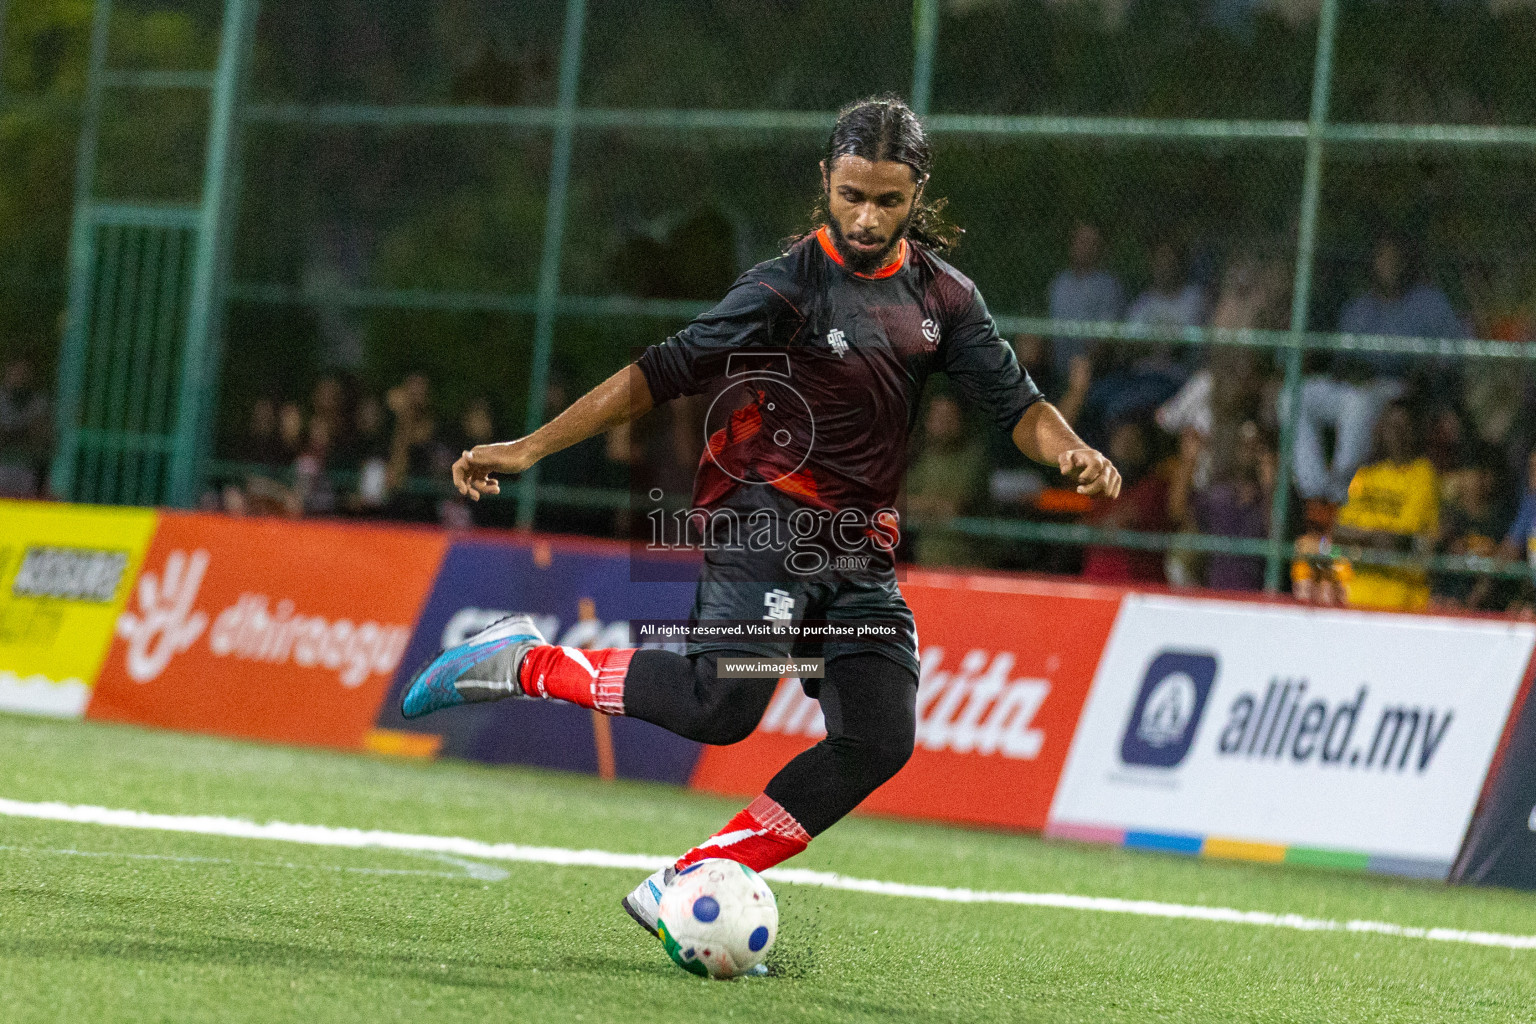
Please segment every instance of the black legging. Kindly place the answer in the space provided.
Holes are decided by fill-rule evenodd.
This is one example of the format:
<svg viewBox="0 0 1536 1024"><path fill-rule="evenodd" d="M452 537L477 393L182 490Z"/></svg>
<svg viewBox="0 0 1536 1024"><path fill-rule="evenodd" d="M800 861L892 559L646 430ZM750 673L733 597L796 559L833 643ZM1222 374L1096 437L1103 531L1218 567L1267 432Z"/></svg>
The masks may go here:
<svg viewBox="0 0 1536 1024"><path fill-rule="evenodd" d="M769 783L764 792L784 808L814 837L853 810L861 801L900 770L912 753L915 735L917 676L912 670L877 653L853 653L829 660L819 694L828 736L790 761ZM735 744L749 736L765 712L778 684L775 679L717 678L716 659L736 652L709 653L688 657L665 651L643 650L635 655L625 679L625 715L656 724L686 738L715 745Z"/></svg>

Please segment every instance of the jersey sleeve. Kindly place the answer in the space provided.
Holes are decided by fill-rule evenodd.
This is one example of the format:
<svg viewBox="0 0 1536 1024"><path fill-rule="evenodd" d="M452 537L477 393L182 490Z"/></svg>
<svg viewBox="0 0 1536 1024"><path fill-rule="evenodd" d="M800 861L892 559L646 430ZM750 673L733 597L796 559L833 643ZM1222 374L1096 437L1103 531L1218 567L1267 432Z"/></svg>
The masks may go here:
<svg viewBox="0 0 1536 1024"><path fill-rule="evenodd" d="M750 272L735 283L722 301L664 342L647 348L637 361L656 403L705 391L712 381L724 375L730 353L750 347L765 347L783 341L797 329L801 321L800 312L767 281Z"/></svg>
<svg viewBox="0 0 1536 1024"><path fill-rule="evenodd" d="M1019 364L1012 349L1001 336L978 291L972 286L967 302L949 324L942 345L942 368L969 400L985 407L1005 434L1011 432L1028 407L1044 396Z"/></svg>

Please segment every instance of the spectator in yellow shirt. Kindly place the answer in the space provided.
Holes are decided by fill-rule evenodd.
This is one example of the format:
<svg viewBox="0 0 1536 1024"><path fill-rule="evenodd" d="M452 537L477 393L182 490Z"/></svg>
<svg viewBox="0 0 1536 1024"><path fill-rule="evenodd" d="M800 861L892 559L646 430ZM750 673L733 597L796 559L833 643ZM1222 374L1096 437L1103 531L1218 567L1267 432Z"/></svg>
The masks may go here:
<svg viewBox="0 0 1536 1024"><path fill-rule="evenodd" d="M1439 528L1438 480L1431 462L1423 456L1412 415L1405 404L1395 402L1387 408L1377 426L1377 458L1355 472L1348 490L1348 498L1337 517L1333 539L1338 545L1429 555ZM1347 601L1352 606L1399 610L1421 610L1428 606L1430 590L1427 574L1421 569L1356 564L1345 585Z"/></svg>

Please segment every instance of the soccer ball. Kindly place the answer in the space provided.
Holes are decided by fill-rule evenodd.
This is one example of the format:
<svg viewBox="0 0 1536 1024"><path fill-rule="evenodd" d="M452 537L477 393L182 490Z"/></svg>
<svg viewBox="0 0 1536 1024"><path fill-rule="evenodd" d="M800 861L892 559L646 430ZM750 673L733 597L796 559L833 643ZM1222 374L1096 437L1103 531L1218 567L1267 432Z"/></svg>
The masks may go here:
<svg viewBox="0 0 1536 1024"><path fill-rule="evenodd" d="M762 962L771 948L777 932L778 915L775 897L763 879L751 868L729 859L706 859L681 870L661 897L658 929L669 957L682 968L698 976L725 979L745 974Z"/></svg>

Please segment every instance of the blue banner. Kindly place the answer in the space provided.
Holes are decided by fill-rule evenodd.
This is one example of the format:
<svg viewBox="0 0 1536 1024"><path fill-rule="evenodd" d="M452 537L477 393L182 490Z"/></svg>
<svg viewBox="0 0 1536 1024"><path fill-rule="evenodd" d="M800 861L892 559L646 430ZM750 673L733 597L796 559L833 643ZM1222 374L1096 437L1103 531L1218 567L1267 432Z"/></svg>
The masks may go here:
<svg viewBox="0 0 1536 1024"><path fill-rule="evenodd" d="M452 708L409 722L399 714L399 701L409 677L427 660L504 615L515 612L531 613L550 642L593 648L630 646L627 623L630 618L687 618L693 599L694 583L633 581L680 576L680 566L632 566L630 549L614 545L537 538L520 540L478 538L454 543L448 551L376 725L383 729L440 736L440 754L491 763L515 763L591 773L598 773L605 731L610 739L616 776L686 784L698 758L700 745L643 722L619 717L596 723L593 712L560 702L513 700Z"/></svg>

